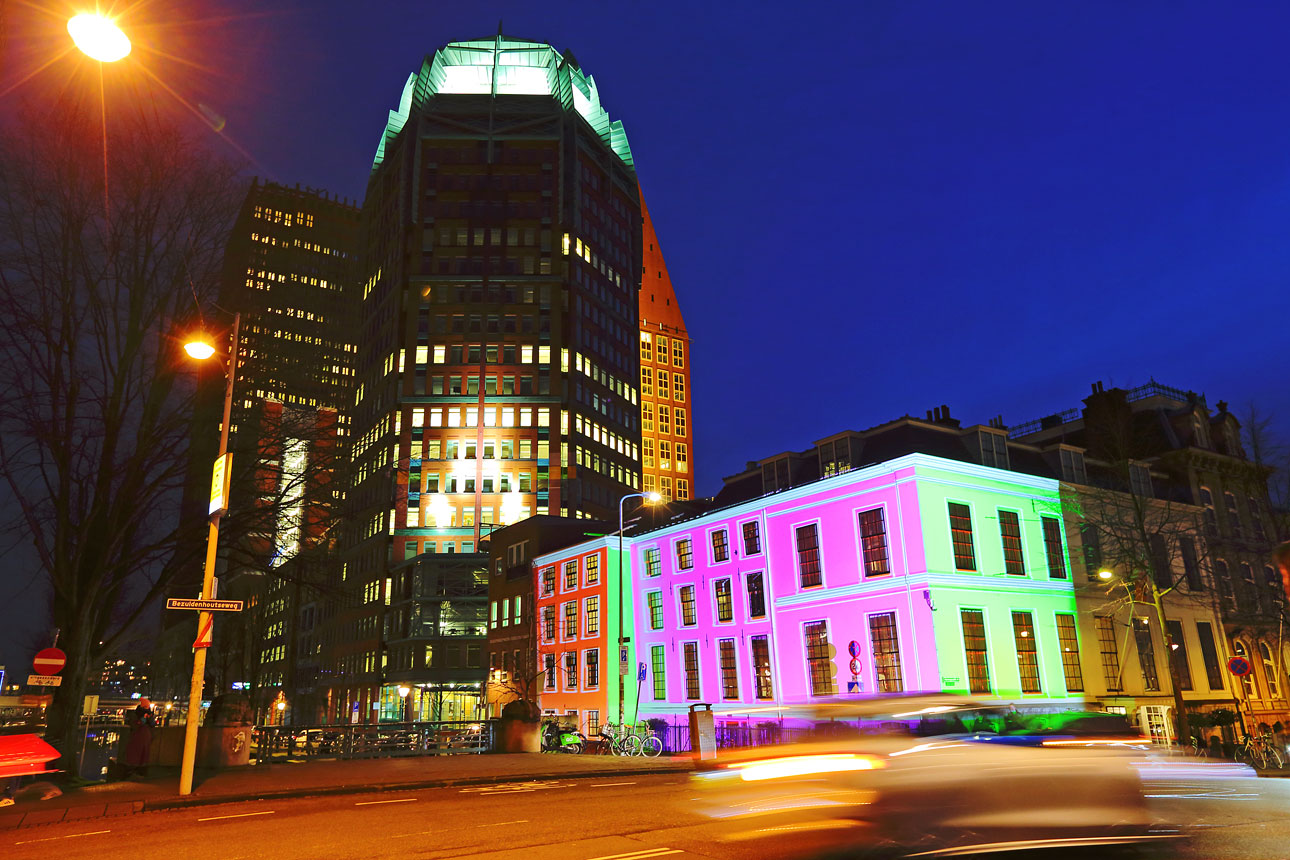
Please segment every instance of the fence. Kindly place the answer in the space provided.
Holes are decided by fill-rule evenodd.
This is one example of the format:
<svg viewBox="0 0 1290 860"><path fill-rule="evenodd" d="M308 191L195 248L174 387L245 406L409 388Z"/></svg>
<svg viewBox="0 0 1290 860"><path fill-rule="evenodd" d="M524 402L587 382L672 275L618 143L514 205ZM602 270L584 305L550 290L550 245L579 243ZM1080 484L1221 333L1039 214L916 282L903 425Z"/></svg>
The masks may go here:
<svg viewBox="0 0 1290 860"><path fill-rule="evenodd" d="M316 759L351 759L452 754L474 754L490 751L493 743L493 725L489 722L417 722L304 726L258 726L254 733L252 755L257 764Z"/></svg>
<svg viewBox="0 0 1290 860"><path fill-rule="evenodd" d="M717 749L730 749L790 743L819 736L814 727L784 727L775 722L752 725L740 724L718 724L715 728ZM690 733L688 722L678 724L655 728L657 736L662 740L664 754L691 753Z"/></svg>

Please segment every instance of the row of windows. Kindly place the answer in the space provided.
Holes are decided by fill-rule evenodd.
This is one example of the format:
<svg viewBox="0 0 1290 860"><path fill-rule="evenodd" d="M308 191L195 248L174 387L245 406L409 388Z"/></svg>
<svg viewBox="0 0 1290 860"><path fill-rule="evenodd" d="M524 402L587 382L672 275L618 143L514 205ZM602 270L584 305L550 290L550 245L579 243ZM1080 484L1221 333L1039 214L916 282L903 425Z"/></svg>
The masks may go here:
<svg viewBox="0 0 1290 860"><path fill-rule="evenodd" d="M659 369L656 376L655 370L647 366L641 366L640 371L640 392L643 397L656 397L660 399L674 399L679 402L686 402L686 375L679 371L673 374L667 371Z"/></svg>
<svg viewBox="0 0 1290 860"><path fill-rule="evenodd" d="M1230 536L1240 539L1246 537L1246 528L1240 514L1236 495L1231 492L1224 492L1225 521ZM1267 534L1262 515L1262 508L1254 497L1250 496L1247 500L1246 510L1248 517L1250 537L1261 542L1267 540ZM1213 494L1208 486L1200 486L1200 495L1206 529L1211 534L1219 534Z"/></svg>
<svg viewBox="0 0 1290 860"><path fill-rule="evenodd" d="M490 628L505 627L522 623L522 597L517 595L512 598L490 601Z"/></svg>
<svg viewBox="0 0 1290 860"><path fill-rule="evenodd" d="M961 571L978 571L974 539L971 509L966 503L948 502L948 512L955 569ZM1009 575L1027 576L1019 515L1016 511L997 509L1004 563L1004 572ZM1065 580L1068 576L1062 539L1062 522L1056 517L1040 516L1048 577Z"/></svg>
<svg viewBox="0 0 1290 860"><path fill-rule="evenodd" d="M719 624L734 623L734 579L729 577L712 580L712 621ZM760 570L743 574L746 616L747 620L758 620L766 618L766 602L764 576ZM685 584L676 589L677 602L676 617L680 627L696 626L697 622L696 589L695 584ZM661 590L652 590L645 593L649 629L661 631L664 627L663 594Z"/></svg>
<svg viewBox="0 0 1290 860"><path fill-rule="evenodd" d="M688 472L688 443L680 442L673 443L668 440L657 440L658 458L655 457L655 439L646 436L642 441L642 467L646 469L658 469L670 472L674 467L677 472ZM675 451L675 459L673 460L673 451Z"/></svg>
<svg viewBox="0 0 1290 860"><path fill-rule="evenodd" d="M485 439L481 442L474 438L460 439L412 439L410 455L413 461L464 460L473 461L478 457L485 460L500 459L534 460L534 441L526 438L514 439ZM537 459L547 459L549 455L549 443L545 440L538 440L536 444ZM413 462L414 470L417 464Z"/></svg>
<svg viewBox="0 0 1290 860"><path fill-rule="evenodd" d="M959 613L969 692L976 694L989 694L994 690L990 672L989 648L986 627L986 610L962 608ZM1010 614L1014 654L1020 680L1020 689L1023 694L1041 694L1043 690L1040 667L1040 656L1033 613L1028 611L1012 610ZM1073 613L1056 613L1056 624L1066 692L1082 692L1084 687L1079 657L1075 617Z"/></svg>
<svg viewBox="0 0 1290 860"><path fill-rule="evenodd" d="M576 600L564 602L559 608L559 641L572 641L580 638L593 638L600 635L600 595L592 595L580 601ZM540 632L542 641L548 643L556 641L557 635L557 606L547 605L540 608L541 615ZM578 610L581 602L582 612Z"/></svg>
<svg viewBox="0 0 1290 860"><path fill-rule="evenodd" d="M868 625L876 691L883 693L903 693L903 674L895 613L885 612L868 616ZM826 620L808 622L802 626L804 645L802 667L809 682L810 693L814 696L831 696L837 694L836 667L832 656ZM768 634L747 636L752 699L769 700L775 696ZM740 676L735 638L717 638L715 644L721 699L736 700L741 698ZM683 679L684 699L693 701L701 698L699 643L695 641L681 642L680 674ZM667 699L667 671L666 646L659 644L650 646L650 661L653 699L659 702Z"/></svg>
<svg viewBox="0 0 1290 860"><path fill-rule="evenodd" d="M646 493L657 492L665 502L673 499L682 500L687 500L691 498L689 480L685 478L675 478L675 496L673 492L673 478L669 476L656 476L652 474L646 474L642 476L641 490Z"/></svg>
<svg viewBox="0 0 1290 860"><path fill-rule="evenodd" d="M759 521L751 520L740 524L740 528L745 557L757 555L762 551ZM721 528L710 533L711 549L710 561L714 564L730 560L730 547L727 529ZM681 571L693 569L693 554L692 539L688 537L677 539L673 546L675 554L676 570ZM661 572L661 550L657 547L647 547L642 551L646 577L660 576Z"/></svg>
<svg viewBox="0 0 1290 860"><path fill-rule="evenodd" d="M657 432L662 435L673 435L673 425L675 425L675 435L683 437L688 434L688 418L686 409L679 407L672 408L664 404L657 404ZM655 432L655 404L644 400L641 404L641 426L643 431L650 433Z"/></svg>
<svg viewBox="0 0 1290 860"><path fill-rule="evenodd" d="M589 649L584 651L567 651L560 654L548 653L543 655L543 666L544 688L547 692L562 689L566 691L594 691L599 689L601 680L601 649ZM579 659L580 653L582 666L581 687L579 681Z"/></svg>
<svg viewBox="0 0 1290 860"><path fill-rule="evenodd" d="M640 356L642 362L653 362L662 366L685 367L685 343L683 339L676 337L669 338L665 335L640 332Z"/></svg>
<svg viewBox="0 0 1290 860"><path fill-rule="evenodd" d="M597 585L600 581L600 556L598 553L585 556L580 559L569 559L559 565L560 573L559 579L561 592L573 591L582 586ZM557 577L557 566L553 565L542 569L539 574L540 595L545 597L555 594ZM579 575L580 568L582 573L581 579Z"/></svg>

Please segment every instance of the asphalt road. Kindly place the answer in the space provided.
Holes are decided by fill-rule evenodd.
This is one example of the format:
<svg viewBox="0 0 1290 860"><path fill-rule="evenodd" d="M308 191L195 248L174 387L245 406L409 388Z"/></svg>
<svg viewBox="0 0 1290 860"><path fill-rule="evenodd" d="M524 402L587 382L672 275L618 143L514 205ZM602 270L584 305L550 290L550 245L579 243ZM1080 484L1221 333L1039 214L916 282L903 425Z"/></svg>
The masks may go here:
<svg viewBox="0 0 1290 860"><path fill-rule="evenodd" d="M668 774L533 782L238 803L32 827L0 835L0 856L10 860L51 857L135 860L140 856L291 860L295 858L423 858L480 857L501 860L648 860L653 857L743 860L808 856L844 840L863 840L862 830L747 830L705 818L696 811L695 792L685 775ZM1183 823L1188 838L1170 846L1165 857L1270 860L1290 856L1290 779L1250 779L1215 785L1160 784L1148 787L1154 807L1165 820Z"/></svg>

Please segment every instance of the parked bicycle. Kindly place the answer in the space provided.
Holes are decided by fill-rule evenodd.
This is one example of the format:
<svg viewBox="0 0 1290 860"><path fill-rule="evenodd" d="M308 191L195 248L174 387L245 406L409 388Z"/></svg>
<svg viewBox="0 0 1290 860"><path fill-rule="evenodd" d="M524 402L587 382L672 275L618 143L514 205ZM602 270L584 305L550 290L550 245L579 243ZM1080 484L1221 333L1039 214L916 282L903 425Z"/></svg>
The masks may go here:
<svg viewBox="0 0 1290 860"><path fill-rule="evenodd" d="M1270 735L1246 735L1236 749L1235 754L1236 760L1245 762L1259 769L1275 768L1280 770L1284 765L1284 758Z"/></svg>
<svg viewBox="0 0 1290 860"><path fill-rule="evenodd" d="M629 756L639 754L641 739L629 730L627 726L611 723L605 723L600 731L604 749L615 755Z"/></svg>
<svg viewBox="0 0 1290 860"><path fill-rule="evenodd" d="M615 755L630 756L641 756L656 757L662 752L662 741L656 735L653 729L647 726L644 729L644 736L636 733L629 727L607 722L601 729L602 749Z"/></svg>

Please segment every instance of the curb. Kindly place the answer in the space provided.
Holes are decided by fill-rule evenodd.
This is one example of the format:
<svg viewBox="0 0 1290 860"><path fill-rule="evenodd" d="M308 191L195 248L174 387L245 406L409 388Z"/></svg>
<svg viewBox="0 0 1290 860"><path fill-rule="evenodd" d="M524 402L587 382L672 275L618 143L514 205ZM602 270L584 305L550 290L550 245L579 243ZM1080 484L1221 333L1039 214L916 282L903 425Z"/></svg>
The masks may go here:
<svg viewBox="0 0 1290 860"><path fill-rule="evenodd" d="M27 812L0 817L0 831L80 820L122 816L142 813L267 800L415 790L539 780L575 780L629 775L686 774L693 768L604 769L566 774L555 773L481 776L431 779L382 784L361 783L275 790L237 794L181 797L85 804L52 809L33 809Z"/></svg>

